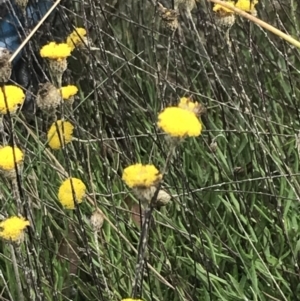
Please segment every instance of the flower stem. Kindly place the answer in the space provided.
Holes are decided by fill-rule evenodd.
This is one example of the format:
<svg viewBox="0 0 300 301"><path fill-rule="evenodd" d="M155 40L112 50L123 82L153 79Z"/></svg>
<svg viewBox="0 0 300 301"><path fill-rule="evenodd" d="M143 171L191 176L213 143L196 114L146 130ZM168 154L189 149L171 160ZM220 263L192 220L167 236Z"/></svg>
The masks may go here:
<svg viewBox="0 0 300 301"><path fill-rule="evenodd" d="M12 299L13 301L13 298L8 286L8 283L7 283L3 274L0 268L0 279L2 279L3 284L4 282L4 287L11 301Z"/></svg>
<svg viewBox="0 0 300 301"><path fill-rule="evenodd" d="M14 246L10 243L9 245L10 247L10 251L12 259L13 267L15 275L18 292L18 300L20 301L24 301L24 297L23 293L22 288L19 271L18 268L17 260L15 254Z"/></svg>
<svg viewBox="0 0 300 301"><path fill-rule="evenodd" d="M0 134L2 137L2 142L4 147L7 143L6 138L6 134L4 130L3 118L1 114L0 117Z"/></svg>
<svg viewBox="0 0 300 301"><path fill-rule="evenodd" d="M97 252L98 259L101 275L103 279L106 292L107 292L109 298L107 299L110 299L110 291L104 274L102 266L102 262L100 254L99 244L98 239L98 231L94 231L94 236L95 244Z"/></svg>
<svg viewBox="0 0 300 301"><path fill-rule="evenodd" d="M17 176L12 179L12 188L13 194L17 204L17 208L18 214L23 215L23 212L21 199L19 189L17 177L19 175L15 175Z"/></svg>
<svg viewBox="0 0 300 301"><path fill-rule="evenodd" d="M35 277L35 273L33 267L31 267L27 266L25 259L24 261L24 256L22 256L22 250L21 245L17 245L15 248L16 257L22 270L24 271L25 275L29 275L28 276L24 278L27 284L27 288L31 288L27 291L29 291L29 300L32 301L38 300L42 300L42 298L38 287L37 286Z"/></svg>
<svg viewBox="0 0 300 301"><path fill-rule="evenodd" d="M142 225L141 234L139 240L138 252L137 259L137 263L135 269L135 275L132 292L133 299L137 299L138 295L138 290L141 286L142 282L142 276L144 265L144 260L147 248L147 243L148 243L150 223L153 210L154 210L154 205L156 201L159 191L161 187L161 182L157 188L152 198L145 211L144 219ZM168 168L174 153L177 143L173 143L169 150L164 167L162 171L162 176L164 176Z"/></svg>

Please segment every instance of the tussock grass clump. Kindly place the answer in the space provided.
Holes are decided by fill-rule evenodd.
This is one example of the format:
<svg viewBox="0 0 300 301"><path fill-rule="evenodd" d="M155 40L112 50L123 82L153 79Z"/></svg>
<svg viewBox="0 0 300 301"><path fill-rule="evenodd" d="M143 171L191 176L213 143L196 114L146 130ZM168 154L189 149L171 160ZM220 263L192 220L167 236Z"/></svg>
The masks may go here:
<svg viewBox="0 0 300 301"><path fill-rule="evenodd" d="M13 6L5 1L1 4L8 13L0 21L0 80L0 114L0 167L9 167L10 176L0 174L0 277L1 297L6 300L75 300L156 301L216 300L220 301L245 300L299 300L299 212L300 188L299 177L300 123L298 106L300 61L299 50L300 29L298 3L283 0L195 1L93 1L81 2L40 0L39 4L29 0ZM25 40L23 47L11 53L10 44L3 37L3 29L10 14L20 17L11 32L18 47ZM8 95L7 87L13 87L18 94ZM19 95L20 99L11 105L10 100ZM41 20L48 11L49 18Z"/></svg>

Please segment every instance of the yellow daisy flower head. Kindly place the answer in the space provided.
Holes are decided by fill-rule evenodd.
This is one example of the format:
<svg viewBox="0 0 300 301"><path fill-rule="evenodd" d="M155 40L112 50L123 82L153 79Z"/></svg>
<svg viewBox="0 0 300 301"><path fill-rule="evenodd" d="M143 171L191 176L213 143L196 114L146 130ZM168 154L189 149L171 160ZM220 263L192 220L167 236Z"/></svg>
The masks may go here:
<svg viewBox="0 0 300 301"><path fill-rule="evenodd" d="M161 180L162 176L155 166L153 165L143 165L139 163L137 164L131 165L125 168L123 172L122 179L130 188L139 187L149 187L156 184Z"/></svg>
<svg viewBox="0 0 300 301"><path fill-rule="evenodd" d="M29 221L24 219L23 217L12 216L12 217L6 219L0 222L0 237L8 241L18 242L22 240L24 233L25 228L30 225Z"/></svg>
<svg viewBox="0 0 300 301"><path fill-rule="evenodd" d="M66 42L69 47L73 50L76 46L79 46L83 44L83 42L86 42L86 30L83 28L75 28L75 30L67 37L67 41Z"/></svg>
<svg viewBox="0 0 300 301"><path fill-rule="evenodd" d="M199 136L202 131L202 124L194 113L179 107L168 107L158 115L158 126L166 133L172 137L177 137L182 138L186 136L193 137Z"/></svg>
<svg viewBox="0 0 300 301"><path fill-rule="evenodd" d="M255 10L255 6L258 2L258 0L251 1L249 0L238 0L236 4L235 3L235 7L244 11L249 12L253 12Z"/></svg>
<svg viewBox="0 0 300 301"><path fill-rule="evenodd" d="M23 162L24 156L23 152L17 147L6 146L1 148L0 149L0 170L4 171L8 171L16 169L15 168L15 161L17 165L21 164Z"/></svg>
<svg viewBox="0 0 300 301"><path fill-rule="evenodd" d="M50 43L46 45L41 48L40 53L41 57L46 58L53 60L61 60L65 59L71 55L71 49L68 44L64 43L60 43L50 42Z"/></svg>
<svg viewBox="0 0 300 301"><path fill-rule="evenodd" d="M49 146L53 149L59 149L66 145L68 143L72 141L73 137L73 133L74 127L70 122L61 120L58 120L52 124L47 134L48 142Z"/></svg>
<svg viewBox="0 0 300 301"><path fill-rule="evenodd" d="M0 87L0 114L6 114L9 112L12 114L16 112L19 107L23 104L25 99L25 95L22 89L16 86L12 85L6 85L2 88L4 89L4 94L2 89Z"/></svg>
<svg viewBox="0 0 300 301"><path fill-rule="evenodd" d="M244 11L252 13L256 12L255 8L254 8L255 6L258 2L258 0L255 0L251 2L251 0L238 0L235 4L235 1L226 1L226 3L239 9ZM213 8L213 11L218 12L220 11L225 12L232 12L233 14L233 11L219 4L215 4Z"/></svg>
<svg viewBox="0 0 300 301"><path fill-rule="evenodd" d="M64 100L68 100L78 92L78 88L76 86L72 85L67 85L69 86L65 86L60 89L60 94L61 92L62 97Z"/></svg>
<svg viewBox="0 0 300 301"><path fill-rule="evenodd" d="M75 204L74 199L74 197L77 203L82 203L83 198L85 195L86 191L86 187L84 183L79 179L75 178L69 178L64 181L61 185L58 192L58 198L63 207L67 209L73 209L75 208Z"/></svg>

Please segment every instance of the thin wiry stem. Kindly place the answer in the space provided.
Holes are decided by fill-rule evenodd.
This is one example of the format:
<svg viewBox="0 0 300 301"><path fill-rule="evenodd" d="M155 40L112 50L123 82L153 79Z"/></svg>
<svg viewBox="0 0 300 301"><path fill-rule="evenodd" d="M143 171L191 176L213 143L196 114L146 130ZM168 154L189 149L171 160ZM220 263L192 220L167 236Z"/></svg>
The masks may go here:
<svg viewBox="0 0 300 301"><path fill-rule="evenodd" d="M17 261L15 253L14 247L11 243L9 244L10 250L10 251L12 259L13 267L15 275L16 282L18 291L18 300L20 301L24 301L24 295L22 290L22 286L19 271Z"/></svg>
<svg viewBox="0 0 300 301"><path fill-rule="evenodd" d="M9 289L7 281L5 279L1 269L0 270L0 277L2 280L4 284L4 288L5 288L8 295L11 301L12 299L13 301L13 298Z"/></svg>
<svg viewBox="0 0 300 301"><path fill-rule="evenodd" d="M25 279L28 288L32 288L29 291L29 297L31 301L39 300L43 300L42 299L36 284L34 280L34 269L29 269L31 268L27 266L25 259L22 255L22 250L20 245L19 245L15 247L16 253L16 257L20 265L26 276Z"/></svg>
<svg viewBox="0 0 300 301"><path fill-rule="evenodd" d="M39 28L45 21L58 5L60 4L61 0L57 0L47 12L35 27L31 32L21 44L16 50L13 54L9 60L9 62L12 62L22 50L28 42L36 32Z"/></svg>
<svg viewBox="0 0 300 301"><path fill-rule="evenodd" d="M6 135L4 128L3 117L3 115L0 115L0 136L2 133L2 142L4 146L7 144ZM4 98L5 107L8 109L7 101L7 97L5 91L4 86L0 86L0 88Z"/></svg>
<svg viewBox="0 0 300 301"><path fill-rule="evenodd" d="M167 55L167 62L165 74L165 83L162 90L162 94L163 100L165 97L165 93L167 86L167 81L169 70L170 61L170 57L171 47L172 43L171 43L174 38L175 34L175 30L172 34L172 36L168 37Z"/></svg>
<svg viewBox="0 0 300 301"><path fill-rule="evenodd" d="M135 276L133 284L132 296L135 300L138 296L138 290L142 284L142 274L144 266L144 260L146 252L149 235L149 230L152 213L154 209L154 205L157 199L158 194L161 187L161 182L157 188L152 198L145 211L145 215L140 236L138 250L137 261L135 269ZM168 152L165 164L162 173L163 177L166 172L173 156L176 145L175 142L170 148L169 152Z"/></svg>
<svg viewBox="0 0 300 301"><path fill-rule="evenodd" d="M94 237L95 245L97 252L98 259L100 270L102 277L102 278L104 282L105 289L108 295L108 296L110 300L111 295L106 279L105 275L104 274L102 266L102 262L100 254L99 244L98 239L98 232L96 231L94 231Z"/></svg>
<svg viewBox="0 0 300 301"><path fill-rule="evenodd" d="M14 177L12 180L12 187L13 195L16 201L17 206L17 210L19 214L23 215L23 211L21 199L19 189L17 178L18 177Z"/></svg>
<svg viewBox="0 0 300 301"><path fill-rule="evenodd" d="M6 135L5 131L4 130L3 118L0 114L0 134L2 137L2 141L3 145L6 145L7 144Z"/></svg>

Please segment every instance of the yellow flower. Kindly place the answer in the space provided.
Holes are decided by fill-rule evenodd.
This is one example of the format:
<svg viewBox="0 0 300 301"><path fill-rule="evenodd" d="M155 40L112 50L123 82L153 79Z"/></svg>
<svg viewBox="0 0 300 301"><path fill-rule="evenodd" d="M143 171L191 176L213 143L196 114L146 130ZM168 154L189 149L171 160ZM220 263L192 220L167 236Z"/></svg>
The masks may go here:
<svg viewBox="0 0 300 301"><path fill-rule="evenodd" d="M15 162L18 164L22 163L24 156L23 152L18 148L16 147L13 148L9 146L5 146L5 147L0 148L0 169L4 171L14 170L15 168ZM14 154L15 156L15 161L14 159Z"/></svg>
<svg viewBox="0 0 300 301"><path fill-rule="evenodd" d="M78 92L78 88L76 86L72 85L67 85L69 86L65 86L60 89L61 94L63 99L66 100L67 100L73 96Z"/></svg>
<svg viewBox="0 0 300 301"><path fill-rule="evenodd" d="M158 126L166 133L173 137L179 137L181 138L187 136L191 137L200 135L202 130L202 125L197 117L194 113L184 109L177 107L169 107L159 114L158 119Z"/></svg>
<svg viewBox="0 0 300 301"><path fill-rule="evenodd" d="M69 47L73 50L75 47L80 45L83 44L83 40L85 43L86 39L86 30L83 28L75 28L75 30L67 37L67 41L66 42Z"/></svg>
<svg viewBox="0 0 300 301"><path fill-rule="evenodd" d="M69 122L68 121L58 120L59 121L53 123L50 128L47 134L48 142L49 146L53 149L59 149L66 144L72 141L73 135L74 126Z"/></svg>
<svg viewBox="0 0 300 301"><path fill-rule="evenodd" d="M252 12L256 9L254 7L258 2L258 0L256 0L252 1L252 4L250 0L239 0L235 5L235 7L244 11L248 12Z"/></svg>
<svg viewBox="0 0 300 301"><path fill-rule="evenodd" d="M10 85L5 85L4 88L4 94L1 88L0 89L0 114L7 114L9 110L10 113L15 113L18 108L22 105L25 99L25 95L23 91L23 90L16 86Z"/></svg>
<svg viewBox="0 0 300 301"><path fill-rule="evenodd" d="M64 43L60 43L58 44L54 42L50 42L50 43L46 45L41 48L40 53L41 57L46 58L53 60L61 60L65 59L71 55L71 49L68 44Z"/></svg>
<svg viewBox="0 0 300 301"><path fill-rule="evenodd" d="M149 187L155 184L160 180L161 180L162 176L159 172L154 165L149 165L136 164L128 166L124 169L122 178L125 183L131 188L136 187Z"/></svg>
<svg viewBox="0 0 300 301"><path fill-rule="evenodd" d="M15 242L20 240L21 239L23 235L23 231L24 231L26 227L30 225L29 221L25 220L24 217L20 218L16 216L11 216L13 217L8 218L0 223L0 237L6 240L13 241Z"/></svg>
<svg viewBox="0 0 300 301"><path fill-rule="evenodd" d="M79 179L75 178L70 178L66 180L61 184L61 185L58 192L58 198L63 207L67 209L73 209L75 208L74 197L77 203L81 203L83 198L85 195L86 191L86 187L84 183Z"/></svg>
<svg viewBox="0 0 300 301"><path fill-rule="evenodd" d="M239 9L248 12L253 13L255 10L254 6L258 3L258 0L254 0L251 4L251 1L249 0L239 0L235 3L234 1L226 1L226 3ZM213 8L213 11L217 12L221 10L221 11L226 12L233 12L233 11L219 4L215 4Z"/></svg>

